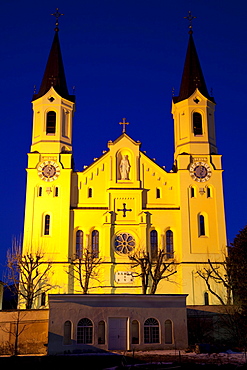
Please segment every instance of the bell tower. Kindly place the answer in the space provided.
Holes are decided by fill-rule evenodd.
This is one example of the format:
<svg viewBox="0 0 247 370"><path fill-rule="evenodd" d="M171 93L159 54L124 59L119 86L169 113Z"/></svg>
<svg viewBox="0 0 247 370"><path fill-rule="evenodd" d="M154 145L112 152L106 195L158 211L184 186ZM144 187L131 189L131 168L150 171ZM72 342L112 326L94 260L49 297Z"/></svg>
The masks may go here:
<svg viewBox="0 0 247 370"><path fill-rule="evenodd" d="M57 19L54 38L39 91L33 97L33 127L31 149L28 155L26 195L25 216L23 242L23 255L30 252L34 253L42 251L45 261L54 261L55 278L62 281L61 287L62 291L68 292L67 274L64 272L63 263L68 260L70 240L70 206L73 168L72 147L72 126L75 107L75 95L69 95L65 75L58 34L58 20L59 12L55 13ZM34 306L39 307L38 299ZM56 281L51 284L56 285Z"/></svg>
<svg viewBox="0 0 247 370"><path fill-rule="evenodd" d="M172 105L172 112L174 120L174 136L175 142L174 161L174 171L178 177L179 187L181 227L180 231L182 248L181 259L181 274L185 292L191 292L187 302L203 304L203 294L208 292L204 281L197 278L197 266L207 264L208 260L222 262L226 253L226 234L224 204L221 155L217 151L215 131L215 122L214 118L215 102L208 92L193 38L191 22L193 18L189 12L190 25L189 30L189 39L180 88L179 95L173 98ZM210 297L211 303L214 297Z"/></svg>

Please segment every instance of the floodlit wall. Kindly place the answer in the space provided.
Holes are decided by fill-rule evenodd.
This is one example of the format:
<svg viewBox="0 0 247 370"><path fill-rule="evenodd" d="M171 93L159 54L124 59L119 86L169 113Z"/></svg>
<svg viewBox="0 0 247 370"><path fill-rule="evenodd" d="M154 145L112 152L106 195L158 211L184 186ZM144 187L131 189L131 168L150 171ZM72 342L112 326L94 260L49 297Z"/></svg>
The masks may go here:
<svg viewBox="0 0 247 370"><path fill-rule="evenodd" d="M18 352L21 354L46 354L47 350L48 336L48 322L49 310L16 310L0 311L0 355L7 354L13 354L14 350L17 333L19 334L18 347Z"/></svg>

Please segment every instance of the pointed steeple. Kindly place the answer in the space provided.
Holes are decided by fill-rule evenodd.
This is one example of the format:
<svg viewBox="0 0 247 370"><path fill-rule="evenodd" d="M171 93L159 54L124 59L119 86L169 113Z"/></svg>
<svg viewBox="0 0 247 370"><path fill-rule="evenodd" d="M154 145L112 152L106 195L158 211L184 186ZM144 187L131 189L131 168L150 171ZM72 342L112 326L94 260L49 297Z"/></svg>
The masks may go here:
<svg viewBox="0 0 247 370"><path fill-rule="evenodd" d="M55 33L52 45L46 66L41 85L38 94L33 95L33 101L39 98L48 92L52 86L60 96L70 101L75 101L75 95L69 95L67 87L66 79L64 69L62 57L59 40L58 33L58 27L55 28Z"/></svg>
<svg viewBox="0 0 247 370"><path fill-rule="evenodd" d="M196 88L209 100L214 101L214 99L210 96L208 92L203 74L198 56L192 34L194 33L190 28L189 35L189 39L187 51L184 66L180 88L179 96L173 98L174 103L181 101L188 98L195 92Z"/></svg>
<svg viewBox="0 0 247 370"><path fill-rule="evenodd" d="M197 53L192 34L193 34L191 22L193 18L190 11L189 16L185 17L190 21L189 30L189 40L181 82L179 96L173 97L172 108L172 112L174 120L174 128L175 150L174 157L176 161L182 155L186 154L194 156L203 156L217 153L215 133L214 115L215 105L214 98L209 95L204 78Z"/></svg>
<svg viewBox="0 0 247 370"><path fill-rule="evenodd" d="M56 21L55 34L40 88L38 93L33 96L33 130L31 152L56 154L63 153L72 153L72 139L73 117L75 109L75 95L69 95L67 87L61 52L58 35L58 18L62 15L57 8L55 13L51 15L56 16Z"/></svg>

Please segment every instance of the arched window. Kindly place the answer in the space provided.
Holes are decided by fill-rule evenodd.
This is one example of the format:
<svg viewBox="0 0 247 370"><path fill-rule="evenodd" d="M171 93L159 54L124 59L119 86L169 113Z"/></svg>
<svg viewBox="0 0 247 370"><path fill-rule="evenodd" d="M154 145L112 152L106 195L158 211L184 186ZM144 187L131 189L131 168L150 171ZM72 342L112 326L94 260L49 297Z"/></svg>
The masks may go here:
<svg viewBox="0 0 247 370"><path fill-rule="evenodd" d="M204 292L204 305L209 305L209 296L208 292Z"/></svg>
<svg viewBox="0 0 247 370"><path fill-rule="evenodd" d="M196 112L194 112L193 115L193 132L195 136L200 135L204 134L203 133L202 128L202 117L200 113Z"/></svg>
<svg viewBox="0 0 247 370"><path fill-rule="evenodd" d="M70 321L66 321L64 324L64 329L63 344L66 345L70 345L71 343L71 330L72 326Z"/></svg>
<svg viewBox="0 0 247 370"><path fill-rule="evenodd" d="M157 258L158 248L158 237L157 232L156 230L152 230L150 233L150 238L151 254L151 259L155 259Z"/></svg>
<svg viewBox="0 0 247 370"><path fill-rule="evenodd" d="M160 188L156 188L156 198L161 198L161 189Z"/></svg>
<svg viewBox="0 0 247 370"><path fill-rule="evenodd" d="M92 235L92 252L94 257L98 258L99 256L99 232L97 230L93 230Z"/></svg>
<svg viewBox="0 0 247 370"><path fill-rule="evenodd" d="M50 235L50 215L45 215L44 224L44 235Z"/></svg>
<svg viewBox="0 0 247 370"><path fill-rule="evenodd" d="M137 320L133 320L132 323L131 328L132 326L132 344L139 344L139 322Z"/></svg>
<svg viewBox="0 0 247 370"><path fill-rule="evenodd" d="M165 323L165 344L172 344L173 340L173 328L172 321L170 320L166 320Z"/></svg>
<svg viewBox="0 0 247 370"><path fill-rule="evenodd" d="M98 344L105 344L105 323L104 321L100 321L98 324Z"/></svg>
<svg viewBox="0 0 247 370"><path fill-rule="evenodd" d="M195 196L195 187L191 186L190 190L191 196L191 198L194 198Z"/></svg>
<svg viewBox="0 0 247 370"><path fill-rule="evenodd" d="M82 258L83 250L83 234L82 230L77 230L76 235L76 257L77 259L81 259Z"/></svg>
<svg viewBox="0 0 247 370"><path fill-rule="evenodd" d="M166 251L168 260L170 258L174 258L174 253L173 236L173 232L171 230L167 230L166 233Z"/></svg>
<svg viewBox="0 0 247 370"><path fill-rule="evenodd" d="M91 320L87 318L83 318L78 322L77 329L77 343L82 344L92 344L93 325Z"/></svg>
<svg viewBox="0 0 247 370"><path fill-rule="evenodd" d="M89 188L88 191L88 196L90 199L93 195L93 191L92 188Z"/></svg>
<svg viewBox="0 0 247 370"><path fill-rule="evenodd" d="M148 318L144 323L144 343L159 343L159 324L157 320L153 318Z"/></svg>
<svg viewBox="0 0 247 370"><path fill-rule="evenodd" d="M199 236L203 236L207 235L205 233L205 217L203 215L199 215Z"/></svg>
<svg viewBox="0 0 247 370"><path fill-rule="evenodd" d="M56 130L56 112L52 111L50 111L47 113L46 120L46 134L55 134Z"/></svg>
<svg viewBox="0 0 247 370"><path fill-rule="evenodd" d="M206 189L207 194L207 198L211 198L212 196L212 190L210 186L209 185Z"/></svg>

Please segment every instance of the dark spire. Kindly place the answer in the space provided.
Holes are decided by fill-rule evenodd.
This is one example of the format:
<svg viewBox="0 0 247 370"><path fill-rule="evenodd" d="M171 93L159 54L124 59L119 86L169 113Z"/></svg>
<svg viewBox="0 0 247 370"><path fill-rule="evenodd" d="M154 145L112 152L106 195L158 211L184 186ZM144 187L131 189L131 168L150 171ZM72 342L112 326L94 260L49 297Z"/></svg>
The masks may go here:
<svg viewBox="0 0 247 370"><path fill-rule="evenodd" d="M190 23L189 30L189 41L185 60L181 83L180 88L179 96L172 98L175 103L183 100L188 98L195 92L196 88L209 100L214 101L214 99L209 95L204 78L197 53L192 34L193 34L192 27Z"/></svg>
<svg viewBox="0 0 247 370"><path fill-rule="evenodd" d="M52 86L60 96L68 100L72 101L76 100L75 99L74 95L69 95L67 87L66 79L64 69L62 57L59 40L58 33L59 30L58 25L58 19L56 16L56 22L55 33L52 45L46 66L46 67L40 88L38 94L34 94L33 99L37 99L47 93Z"/></svg>

